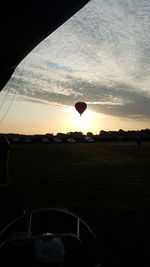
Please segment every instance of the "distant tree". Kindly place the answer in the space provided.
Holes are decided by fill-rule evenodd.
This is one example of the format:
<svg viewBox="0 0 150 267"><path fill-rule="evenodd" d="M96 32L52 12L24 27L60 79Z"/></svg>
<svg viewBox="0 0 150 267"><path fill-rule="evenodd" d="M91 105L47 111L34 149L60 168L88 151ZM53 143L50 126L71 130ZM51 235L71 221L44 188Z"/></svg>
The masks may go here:
<svg viewBox="0 0 150 267"><path fill-rule="evenodd" d="M57 135L56 136L63 140L65 140L67 135L64 133L57 133Z"/></svg>
<svg viewBox="0 0 150 267"><path fill-rule="evenodd" d="M83 133L82 132L78 132L76 131L74 132L69 132L66 134L70 137L78 138L83 137Z"/></svg>
<svg viewBox="0 0 150 267"><path fill-rule="evenodd" d="M118 131L118 133L121 137L122 136L125 134L125 131L121 129Z"/></svg>
<svg viewBox="0 0 150 267"><path fill-rule="evenodd" d="M87 136L89 137L93 137L93 133L91 132L87 132Z"/></svg>
<svg viewBox="0 0 150 267"><path fill-rule="evenodd" d="M101 136L107 136L108 132L107 131L101 130L100 133Z"/></svg>
<svg viewBox="0 0 150 267"><path fill-rule="evenodd" d="M52 136L53 138L53 133L46 133L46 136L51 138Z"/></svg>

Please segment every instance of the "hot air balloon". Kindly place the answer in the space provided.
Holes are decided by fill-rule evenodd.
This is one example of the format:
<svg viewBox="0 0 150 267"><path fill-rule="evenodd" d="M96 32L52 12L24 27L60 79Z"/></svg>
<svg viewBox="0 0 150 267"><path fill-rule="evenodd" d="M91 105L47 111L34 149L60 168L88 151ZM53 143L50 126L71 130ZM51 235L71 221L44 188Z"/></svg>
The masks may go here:
<svg viewBox="0 0 150 267"><path fill-rule="evenodd" d="M87 107L87 104L84 102L77 102L75 105L76 110L80 113L81 116L82 114L86 109Z"/></svg>

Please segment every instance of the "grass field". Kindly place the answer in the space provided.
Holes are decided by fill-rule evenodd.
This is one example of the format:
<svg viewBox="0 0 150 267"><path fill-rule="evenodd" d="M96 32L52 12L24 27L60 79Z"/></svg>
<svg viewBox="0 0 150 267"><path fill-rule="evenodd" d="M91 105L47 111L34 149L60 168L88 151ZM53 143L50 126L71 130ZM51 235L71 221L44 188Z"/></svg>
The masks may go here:
<svg viewBox="0 0 150 267"><path fill-rule="evenodd" d="M10 175L11 183L9 187L0 189L0 205L1 211L0 220L1 228L7 222L24 210L40 207L66 207L86 221L93 230L97 236L101 266L150 266L150 261L149 257L150 251L150 154L150 143L143 143L140 149L135 143L96 143L92 144L80 143L75 144L37 144L13 145L10 157Z"/></svg>

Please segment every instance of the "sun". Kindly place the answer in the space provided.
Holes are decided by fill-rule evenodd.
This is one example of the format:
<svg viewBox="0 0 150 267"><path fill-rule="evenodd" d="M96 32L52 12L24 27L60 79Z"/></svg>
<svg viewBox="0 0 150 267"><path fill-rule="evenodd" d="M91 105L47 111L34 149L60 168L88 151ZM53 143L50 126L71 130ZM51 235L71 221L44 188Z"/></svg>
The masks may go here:
<svg viewBox="0 0 150 267"><path fill-rule="evenodd" d="M63 111L67 113L65 116L65 131L69 132L73 132L77 131L78 132L82 132L83 134L87 134L87 132L91 132L94 134L99 134L100 129L102 129L102 121L106 118L104 118L103 114L95 113L97 112L92 111L88 108L84 111L82 115L79 114L76 109L72 106L68 106L63 108Z"/></svg>
<svg viewBox="0 0 150 267"><path fill-rule="evenodd" d="M72 132L73 131L79 131L85 133L89 132L87 131L92 131L94 127L94 112L93 112L89 110L85 110L83 114L81 115L74 109L70 109L70 120L68 122L68 128L70 128Z"/></svg>
<svg viewBox="0 0 150 267"><path fill-rule="evenodd" d="M81 116L79 113L75 112L73 113L72 120L73 125L77 126L75 127L80 127L85 128L89 126L91 124L92 120L92 112L91 112L88 110L86 110Z"/></svg>

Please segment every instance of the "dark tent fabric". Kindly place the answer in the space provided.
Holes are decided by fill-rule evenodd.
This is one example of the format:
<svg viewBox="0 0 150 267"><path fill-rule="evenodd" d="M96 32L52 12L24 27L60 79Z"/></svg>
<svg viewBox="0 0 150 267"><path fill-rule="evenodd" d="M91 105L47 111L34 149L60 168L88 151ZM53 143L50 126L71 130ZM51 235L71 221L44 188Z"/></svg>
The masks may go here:
<svg viewBox="0 0 150 267"><path fill-rule="evenodd" d="M14 0L10 1L6 0L1 2L0 15L0 92L6 84L10 78L14 71L17 66L27 54L43 40L73 15L86 4L91 0L34 0L26 1Z"/></svg>

